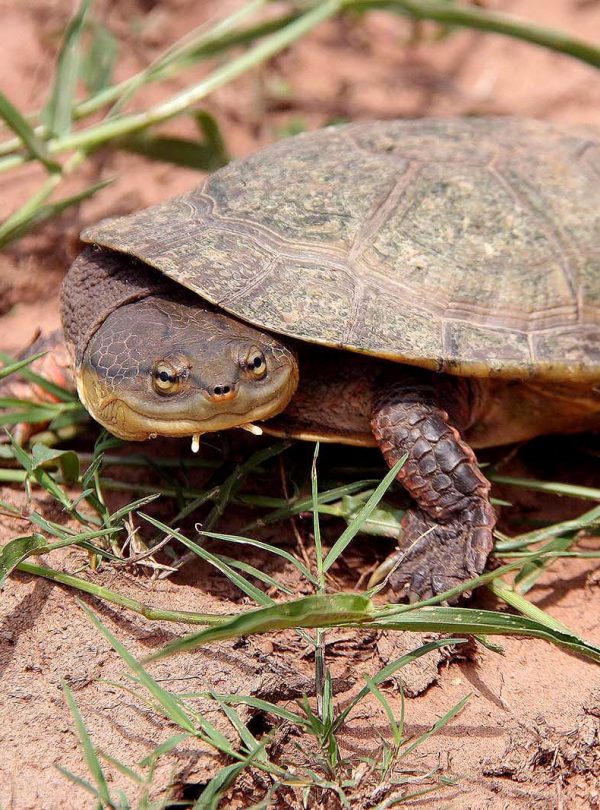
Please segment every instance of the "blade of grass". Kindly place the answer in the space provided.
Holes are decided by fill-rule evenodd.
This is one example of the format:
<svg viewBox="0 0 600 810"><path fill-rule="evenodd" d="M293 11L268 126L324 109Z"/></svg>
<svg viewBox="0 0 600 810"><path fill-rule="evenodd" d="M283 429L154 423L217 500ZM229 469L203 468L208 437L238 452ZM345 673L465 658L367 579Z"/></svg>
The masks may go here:
<svg viewBox="0 0 600 810"><path fill-rule="evenodd" d="M170 752L181 743L189 739L190 735L189 733L179 733L174 735L173 735L159 745L149 754L139 761L138 765L141 767L149 767L153 761L165 754Z"/></svg>
<svg viewBox="0 0 600 810"><path fill-rule="evenodd" d="M237 569L257 579L270 587L275 589L289 596L294 596L295 592L290 588L279 582L275 578L251 565L242 561L223 555L218 554L217 558L232 568Z"/></svg>
<svg viewBox="0 0 600 810"><path fill-rule="evenodd" d="M367 502L360 510L354 519L343 532L328 553L323 564L323 569L325 573L343 552L349 544L360 531L363 524L369 517L384 495L393 482L396 476L406 461L407 455L406 453L393 466L375 490Z"/></svg>
<svg viewBox="0 0 600 810"><path fill-rule="evenodd" d="M107 782L98 757L72 692L67 683L63 682L62 686L66 701L74 721L78 737L83 750L86 763L96 785L99 800L108 808L115 807L109 791Z"/></svg>
<svg viewBox="0 0 600 810"><path fill-rule="evenodd" d="M318 25L336 14L343 5L343 0L323 0L295 19L236 58L226 62L196 84L179 92L170 98L145 111L106 120L76 132L60 136L49 143L49 151L52 156L72 150L89 150L116 138L126 136L180 115L211 93L279 53ZM26 162L23 157L11 157L0 161L0 172Z"/></svg>
<svg viewBox="0 0 600 810"><path fill-rule="evenodd" d="M242 721L233 707L226 702L221 700L217 694L212 691L209 691L210 698L218 704L237 734L241 742L249 753L261 747L259 742L254 736L246 725Z"/></svg>
<svg viewBox="0 0 600 810"><path fill-rule="evenodd" d="M228 765L220 769L214 777L213 776L203 789L201 795L193 805L192 810L218 810L222 798L225 792L235 781L242 772L250 763L251 760L249 756L246 760Z"/></svg>
<svg viewBox="0 0 600 810"><path fill-rule="evenodd" d="M153 661L173 654L190 651L213 641L235 638L255 633L264 633L276 630L287 629L336 626L340 624L368 622L374 615L374 606L368 598L358 595L339 593L330 595L314 595L239 614L217 627L187 636L170 643L157 652L149 656L145 661Z"/></svg>
<svg viewBox="0 0 600 810"><path fill-rule="evenodd" d="M418 20L432 20L446 25L459 26L503 35L545 47L556 52L567 54L597 68L600 68L600 48L577 38L562 30L538 25L514 16L474 6L450 3L445 0L346 0L344 5L345 9L365 10L378 8L398 11Z"/></svg>
<svg viewBox="0 0 600 810"><path fill-rule="evenodd" d="M45 203L60 181L60 175L52 175L32 197L19 209L2 223L0 227L0 248L4 247L11 241L15 240L36 225L89 198L112 183L114 179L108 179L94 184L72 195L60 199L51 203Z"/></svg>
<svg viewBox="0 0 600 810"><path fill-rule="evenodd" d="M72 120L72 111L74 104L76 86L79 78L80 58L80 41L92 0L82 0L77 13L72 18L67 27L58 59L51 95L42 117L49 133L54 136L59 137L66 135L70 131Z"/></svg>
<svg viewBox="0 0 600 810"><path fill-rule="evenodd" d="M56 765L57 770L66 778L74 784L88 792L97 799L100 799L98 791L93 786L90 782L78 776L66 768L60 765ZM99 804L98 806L99 810L103 810Z"/></svg>
<svg viewBox="0 0 600 810"><path fill-rule="evenodd" d="M242 531L246 532L287 519L302 512L311 511L313 504L312 496L291 499L283 506L243 527ZM378 480L370 479L365 479L340 486L318 493L318 502L319 506L334 502L343 497L361 491L378 483ZM279 503L282 499L275 499Z"/></svg>
<svg viewBox="0 0 600 810"><path fill-rule="evenodd" d="M236 694L215 694L207 692L185 694L185 698L206 698L212 696L222 701L236 705L245 705L263 712L272 714L295 725L306 729L308 726L308 722L305 717L288 709L256 697Z"/></svg>
<svg viewBox="0 0 600 810"><path fill-rule="evenodd" d="M546 557L525 564L515 577L513 586L515 591L522 595L526 594L551 565L556 561L555 557L546 556ZM557 551L567 551L576 540L572 537L558 537L550 540L539 551L543 553Z"/></svg>
<svg viewBox="0 0 600 810"><path fill-rule="evenodd" d="M87 615L90 620L115 650L142 684L162 708L165 714L172 722L191 734L196 734L196 729L191 719L185 711L180 701L156 682L99 619L85 604L80 603L81 608Z"/></svg>
<svg viewBox="0 0 600 810"><path fill-rule="evenodd" d="M143 131L115 142L115 146L129 152L142 155L147 158L201 171L211 172L225 165L221 155L214 152L210 145L199 141L169 136L157 135L147 131Z"/></svg>
<svg viewBox="0 0 600 810"><path fill-rule="evenodd" d="M111 86L111 81L116 61L118 50L118 43L110 31L101 23L94 20L92 24L92 34L91 41L82 61L81 68L81 76L89 94L93 96ZM74 108L72 107L71 114L73 118Z"/></svg>
<svg viewBox="0 0 600 810"><path fill-rule="evenodd" d="M487 477L492 481L498 483L503 483L535 491L545 492L582 499L600 501L600 489L593 488L559 482L541 481L503 475L492 472Z"/></svg>
<svg viewBox="0 0 600 810"><path fill-rule="evenodd" d="M48 380L32 371L27 366L44 355L45 351L32 355L22 360L16 361L9 355L0 351L0 361L6 365L0 369L0 380L12 373L19 371L21 376L25 379L36 384L55 396L59 400L65 402L78 402L77 394L59 385Z"/></svg>
<svg viewBox="0 0 600 810"><path fill-rule="evenodd" d="M533 604L522 595L516 591L501 579L497 579L491 581L487 586L489 590L519 612L524 615L561 633L569 635L574 635L572 630Z"/></svg>
<svg viewBox="0 0 600 810"><path fill-rule="evenodd" d="M214 532L202 531L201 528L197 527L198 532L207 537L216 539L235 544L246 545L260 549L282 558L294 565L307 580L312 584L316 586L318 581L315 578L302 562L284 549L252 538L241 537L234 535L230 535Z"/></svg>
<svg viewBox="0 0 600 810"><path fill-rule="evenodd" d="M16 361L5 354L0 352L0 359L5 365L0 370L0 380L1 380L18 371L22 371L27 366L44 355L46 352L40 352L24 359Z"/></svg>
<svg viewBox="0 0 600 810"><path fill-rule="evenodd" d="M53 172L60 172L61 168L59 164L49 158L46 144L34 131L32 127L19 111L8 99L1 91L0 93L0 116L18 137L29 151L31 155L45 166L48 171Z"/></svg>
<svg viewBox="0 0 600 810"><path fill-rule="evenodd" d="M325 591L325 572L321 536L319 512L318 491L317 466L320 445L317 441L315 445L311 468L311 500L313 527L313 533L316 555L318 590Z"/></svg>
<svg viewBox="0 0 600 810"><path fill-rule="evenodd" d="M375 697L382 707L387 717L395 746L399 747L402 741L402 737L399 726L396 720L392 709L389 703L374 681L368 675L364 675L367 687L370 693Z"/></svg>
<svg viewBox="0 0 600 810"><path fill-rule="evenodd" d="M418 737L402 751L402 757L406 757L413 751L450 722L463 708L470 699L472 695L465 695L460 701L441 718L437 720L429 730Z"/></svg>
<svg viewBox="0 0 600 810"><path fill-rule="evenodd" d="M577 518L553 524L549 526L519 535L519 536L496 542L496 552L505 553L532 545L553 537L574 533L586 528L592 528L600 523L600 505L586 512Z"/></svg>
<svg viewBox="0 0 600 810"><path fill-rule="evenodd" d="M215 614L201 614L196 612L171 610L149 606L137 600L122 595L97 584L69 574L45 567L26 562L22 562L17 565L17 570L33 575L42 577L78 590L113 604L121 606L141 615L150 620L179 622L188 624L219 625L231 618L227 615L221 616Z"/></svg>
<svg viewBox="0 0 600 810"><path fill-rule="evenodd" d="M377 686L390 678L399 670L421 657L434 650L443 648L449 646L458 645L466 643L468 639L460 638L453 638L451 639L439 639L425 644L420 647L405 654L399 658L389 663L378 671L371 681ZM364 699L369 692L368 686L362 688L358 694L353 698L334 720L333 725L333 730L337 731L345 721L354 708Z"/></svg>
<svg viewBox="0 0 600 810"><path fill-rule="evenodd" d="M375 618L364 626L377 629L412 630L419 632L427 632L456 633L478 635L520 635L544 640L600 663L600 647L581 639L570 631L566 633L548 625L523 616L516 616L503 613L466 608L426 607L395 615L388 612L380 618Z"/></svg>
<svg viewBox="0 0 600 810"><path fill-rule="evenodd" d="M15 567L29 556L36 553L42 553L48 548L48 541L41 534L35 533L34 534L18 537L11 540L0 548L0 591L3 587L6 579Z"/></svg>
<svg viewBox="0 0 600 810"><path fill-rule="evenodd" d="M100 757L110 764L123 775L132 781L139 785L145 784L145 780L143 776L135 772L135 771L120 760L104 751L100 749L97 751L99 757Z"/></svg>
<svg viewBox="0 0 600 810"><path fill-rule="evenodd" d="M225 563L220 560L217 556L209 552L183 535L178 531L170 528L160 521L140 511L139 516L155 527L178 540L196 555L213 566L222 573L245 594L261 605L273 604L273 600L261 590L257 588L251 583Z"/></svg>

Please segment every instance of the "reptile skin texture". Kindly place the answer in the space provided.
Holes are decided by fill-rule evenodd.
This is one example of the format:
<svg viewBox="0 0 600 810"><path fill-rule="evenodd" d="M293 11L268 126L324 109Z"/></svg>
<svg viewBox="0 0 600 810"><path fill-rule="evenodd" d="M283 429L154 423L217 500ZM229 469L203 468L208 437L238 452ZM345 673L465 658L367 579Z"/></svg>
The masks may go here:
<svg viewBox="0 0 600 810"><path fill-rule="evenodd" d="M490 484L479 470L474 453L461 437L458 429L450 424L448 412L440 406L439 388L432 376L416 373L404 380L382 386L383 393L377 398L372 417L372 430L388 465L392 466L406 453L407 458L397 477L417 505L407 511L402 523L402 534L398 558L401 562L390 578L390 584L396 592L408 591L424 599L443 592L482 572L493 543L493 530L497 518L489 500ZM462 424L468 415L467 381L456 379L455 397L450 397L453 413ZM454 380L443 384L444 390L448 393Z"/></svg>
<svg viewBox="0 0 600 810"><path fill-rule="evenodd" d="M85 248L72 265L63 282L61 301L61 311L65 340L78 365L91 337L108 316L121 305L143 299L154 294L167 293L175 288L181 296L181 290L157 272L128 257L89 246Z"/></svg>

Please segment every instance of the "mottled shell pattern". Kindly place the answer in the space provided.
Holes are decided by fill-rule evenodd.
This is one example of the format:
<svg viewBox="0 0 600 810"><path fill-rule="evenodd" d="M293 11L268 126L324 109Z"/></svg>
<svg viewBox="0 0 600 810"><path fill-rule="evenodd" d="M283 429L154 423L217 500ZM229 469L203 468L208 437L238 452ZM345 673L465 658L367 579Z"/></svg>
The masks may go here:
<svg viewBox="0 0 600 810"><path fill-rule="evenodd" d="M135 256L214 304L252 324L294 338L462 375L580 382L600 379L600 150L595 133L532 120L475 118L377 122L338 126L284 140L214 173L202 185L183 196L126 217L105 221L83 233L84 240Z"/></svg>

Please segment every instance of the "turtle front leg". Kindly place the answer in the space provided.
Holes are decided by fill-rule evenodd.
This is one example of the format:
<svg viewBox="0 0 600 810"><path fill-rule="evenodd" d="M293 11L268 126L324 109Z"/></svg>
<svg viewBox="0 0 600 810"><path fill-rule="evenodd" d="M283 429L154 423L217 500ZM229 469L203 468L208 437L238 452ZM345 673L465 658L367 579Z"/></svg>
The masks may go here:
<svg viewBox="0 0 600 810"><path fill-rule="evenodd" d="M371 422L373 433L388 465L392 465L406 453L408 457L397 477L417 504L405 513L397 558L401 562L390 578L391 587L401 596L406 593L427 599L481 573L493 544L493 531L497 517L489 500L490 484L479 470L474 453L458 432L472 422L474 408L471 383L467 380L408 370L407 376L399 380L386 379L376 400Z"/></svg>

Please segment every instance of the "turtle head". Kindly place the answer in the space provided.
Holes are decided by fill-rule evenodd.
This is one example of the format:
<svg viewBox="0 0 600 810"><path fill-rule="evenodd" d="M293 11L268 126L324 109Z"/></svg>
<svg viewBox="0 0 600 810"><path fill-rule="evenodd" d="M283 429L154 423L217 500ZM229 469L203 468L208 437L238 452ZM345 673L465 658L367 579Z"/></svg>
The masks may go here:
<svg viewBox="0 0 600 810"><path fill-rule="evenodd" d="M142 300L122 305L112 312L93 334L82 354L76 375L79 397L95 419L118 437L130 440L141 440L156 436L187 436L241 426L274 416L285 408L293 395L298 382L298 365L294 351L272 336L200 303L191 306L176 295L166 297L153 295Z"/></svg>

